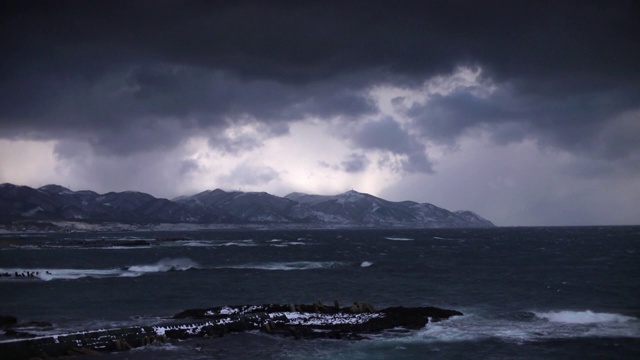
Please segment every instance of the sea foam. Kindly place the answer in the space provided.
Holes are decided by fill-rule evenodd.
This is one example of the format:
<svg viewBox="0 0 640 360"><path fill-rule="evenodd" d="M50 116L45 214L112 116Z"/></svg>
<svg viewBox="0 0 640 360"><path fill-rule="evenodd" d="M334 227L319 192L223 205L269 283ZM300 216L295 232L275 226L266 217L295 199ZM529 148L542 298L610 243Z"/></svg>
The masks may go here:
<svg viewBox="0 0 640 360"><path fill-rule="evenodd" d="M637 320L636 318L619 314L609 313L599 313L588 310L584 311L565 311L537 312L533 313L539 318L545 319L552 322L571 324L582 324L605 323L619 323Z"/></svg>
<svg viewBox="0 0 640 360"><path fill-rule="evenodd" d="M32 269L20 268L0 269L0 280L41 280L45 281L58 280L73 280L87 277L96 278L121 277L135 277L150 273L173 271L181 271L198 268L199 264L187 258L165 258L154 264L144 265L135 265L118 269L70 269L48 268L36 268Z"/></svg>
<svg viewBox="0 0 640 360"><path fill-rule="evenodd" d="M258 263L240 264L242 265L229 266L226 268L239 269L246 269L269 270L291 271L292 270L309 270L322 269L335 268L344 265L343 263L334 261L325 262L305 261L298 261L294 262L276 262Z"/></svg>
<svg viewBox="0 0 640 360"><path fill-rule="evenodd" d="M190 259L186 258L166 258L159 261L155 264L147 265L136 265L128 267L127 270L131 272L138 273L160 272L173 271L181 271L188 270L194 268L198 268L198 264Z"/></svg>
<svg viewBox="0 0 640 360"><path fill-rule="evenodd" d="M620 314L606 313L587 311L564 311L534 312L535 318L514 320L502 318L478 316L471 314L453 318L441 322L428 324L425 328L397 341L406 342L449 342L476 341L486 339L500 339L507 342L518 343L548 339L556 339L598 337L617 337L640 338L640 323L637 318Z"/></svg>

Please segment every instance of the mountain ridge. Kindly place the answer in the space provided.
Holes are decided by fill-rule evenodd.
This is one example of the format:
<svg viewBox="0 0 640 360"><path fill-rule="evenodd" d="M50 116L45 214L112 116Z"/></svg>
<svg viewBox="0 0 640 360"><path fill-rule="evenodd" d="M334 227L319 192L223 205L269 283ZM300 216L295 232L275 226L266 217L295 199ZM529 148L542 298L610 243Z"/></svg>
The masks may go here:
<svg viewBox="0 0 640 360"><path fill-rule="evenodd" d="M281 197L264 192L225 191L220 189L208 190L189 196L180 196L173 199L158 198L146 193L134 191L112 192L100 194L90 190L73 191L60 185L49 184L36 189L24 186L5 183L0 185L0 221L7 222L31 220L36 221L60 221L146 223L241 224L270 224L279 225L294 224L331 226L433 228L454 227L491 227L495 225L474 212L466 210L453 212L428 203L409 201L394 202L352 190L336 195L319 195L296 192Z"/></svg>

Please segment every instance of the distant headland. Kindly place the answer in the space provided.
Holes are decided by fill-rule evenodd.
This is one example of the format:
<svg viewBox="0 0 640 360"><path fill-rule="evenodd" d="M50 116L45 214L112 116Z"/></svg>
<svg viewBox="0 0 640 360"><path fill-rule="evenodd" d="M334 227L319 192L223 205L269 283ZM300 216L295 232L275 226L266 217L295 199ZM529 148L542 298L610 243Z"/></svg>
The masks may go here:
<svg viewBox="0 0 640 360"><path fill-rule="evenodd" d="M262 192L223 191L219 189L209 190L190 196L182 196L172 200L156 197L145 193L129 191L100 194L89 190L74 191L59 185L47 185L37 189L6 183L0 185L0 224L8 231L34 230L54 231L64 223L100 224L109 223L123 224L125 230L131 230L131 224L166 224L181 225L187 228L249 226L340 228L354 227L381 228L453 228L492 227L496 225L471 211L450 211L431 204L408 201L394 202L352 190L334 196L294 193L281 197Z"/></svg>

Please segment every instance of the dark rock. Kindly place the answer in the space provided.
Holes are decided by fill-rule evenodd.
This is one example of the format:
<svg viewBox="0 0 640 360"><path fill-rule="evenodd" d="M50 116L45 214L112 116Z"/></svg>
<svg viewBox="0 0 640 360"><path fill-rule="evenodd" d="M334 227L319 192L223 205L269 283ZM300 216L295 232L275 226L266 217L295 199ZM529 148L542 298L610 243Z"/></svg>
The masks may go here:
<svg viewBox="0 0 640 360"><path fill-rule="evenodd" d="M0 315L0 327L5 328L15 326L17 323L17 318L12 316Z"/></svg>
<svg viewBox="0 0 640 360"><path fill-rule="evenodd" d="M262 330L269 334L302 339L333 339L356 340L366 339L367 335L397 328L414 329L423 328L429 321L436 321L463 314L457 311L428 307L393 307L375 311L374 307L367 303L354 303L353 307L328 307L319 302L309 305L282 305L278 304L230 306L186 310L174 316L173 321L162 325L129 327L117 329L90 331L6 342L0 342L0 353L3 359L21 359L39 356L51 357L72 355L91 354L95 352L123 351L161 341L198 337L207 338L222 336L227 333ZM11 317L4 317L7 324L15 323ZM186 318L198 319L198 322L183 322ZM15 332L14 336L21 336L20 332L10 329ZM32 325L44 325L49 323L32 323Z"/></svg>
<svg viewBox="0 0 640 360"><path fill-rule="evenodd" d="M11 337L24 338L32 338L37 336L28 332L21 331L17 331L13 329L7 329L5 332L5 336Z"/></svg>
<svg viewBox="0 0 640 360"><path fill-rule="evenodd" d="M417 329L424 327L427 323L439 321L454 316L463 315L459 311L443 309L432 307L417 307L413 308L393 307L377 311L371 304L356 302L350 307L341 308L325 306L318 302L311 305L284 305L272 304L253 306L227 306L204 309L190 309L175 315L174 319L192 318L197 319L220 319L231 314L247 315L252 314L267 314L270 318L268 326L254 327L256 329L262 329L271 334L278 334L286 336L292 336L297 339L304 338L359 339L364 338L363 334L370 334L396 328ZM234 325L230 330L235 332L238 325ZM295 313L292 319L287 318L291 313Z"/></svg>

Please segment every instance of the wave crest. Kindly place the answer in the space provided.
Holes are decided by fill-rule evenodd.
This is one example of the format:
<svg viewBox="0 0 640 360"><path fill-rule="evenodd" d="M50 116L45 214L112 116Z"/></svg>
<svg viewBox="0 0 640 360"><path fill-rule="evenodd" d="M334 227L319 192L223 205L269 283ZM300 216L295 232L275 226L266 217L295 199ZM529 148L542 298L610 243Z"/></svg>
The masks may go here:
<svg viewBox="0 0 640 360"><path fill-rule="evenodd" d="M279 270L283 271L300 270L305 270L326 269L339 267L345 264L335 261L325 262L303 261L297 261L295 262L278 262L256 263L252 263L233 266L229 266L228 268L237 269L246 269L269 270Z"/></svg>
<svg viewBox="0 0 640 360"><path fill-rule="evenodd" d="M162 272L171 271L182 271L191 269L198 268L198 264L192 260L187 258L178 258L174 259L170 258L166 258L159 261L155 264L149 265L136 265L128 267L127 271L138 273Z"/></svg>
<svg viewBox="0 0 640 360"><path fill-rule="evenodd" d="M415 240L413 238L397 237L385 237L384 239L390 240L393 241L411 241Z"/></svg>
<svg viewBox="0 0 640 360"><path fill-rule="evenodd" d="M619 314L609 313L599 313L588 310L584 311L570 311L564 310L562 311L540 312L534 312L536 317L548 320L548 321L553 322L571 324L583 324L606 323L619 323L637 320L636 318Z"/></svg>
<svg viewBox="0 0 640 360"><path fill-rule="evenodd" d="M165 258L154 264L148 265L135 265L118 269L70 269L48 268L26 269L20 268L0 269L0 280L41 280L45 281L58 280L73 280L87 277L96 278L123 277L135 277L150 273L173 271L182 271L199 268L198 264L192 260L187 258Z"/></svg>

